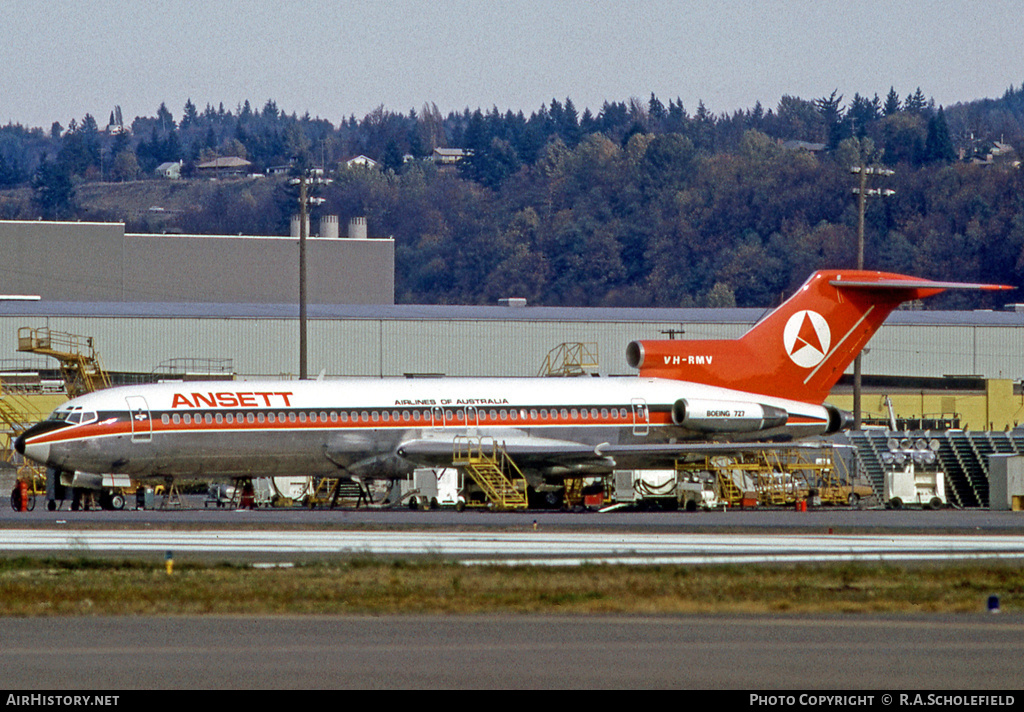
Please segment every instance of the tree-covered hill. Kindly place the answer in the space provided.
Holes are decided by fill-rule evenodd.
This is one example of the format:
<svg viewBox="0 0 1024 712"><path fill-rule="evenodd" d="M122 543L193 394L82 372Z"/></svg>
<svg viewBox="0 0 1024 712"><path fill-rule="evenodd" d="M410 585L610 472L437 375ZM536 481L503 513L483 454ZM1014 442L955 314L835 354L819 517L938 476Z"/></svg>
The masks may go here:
<svg viewBox="0 0 1024 712"><path fill-rule="evenodd" d="M938 109L918 90L902 98L892 89L884 99L834 94L811 101L785 96L778 106L714 117L700 104L691 115L679 101L642 100L605 104L597 114L554 99L529 116L495 108L442 115L433 104L403 115L379 108L359 121L353 116L336 126L325 120L286 114L270 100L258 111L247 103L231 111L187 104L177 120L165 106L121 130L112 111L110 126L102 130L91 116L43 131L10 124L0 131L0 217L124 220L129 230L222 234L286 234L294 200L284 176L209 181L199 176L198 163L219 156L243 156L256 174L276 166L322 166L333 179L320 210L347 218L367 215L371 233L396 238L396 297L403 303L492 303L500 297L526 296L533 305L769 306L816 268L855 265L857 211L850 168L863 163L889 166L896 175L875 179L870 187L895 190L895 196L868 200L865 266L937 278L1024 284L1024 178L1017 158L1024 154L1024 86L998 98ZM460 147L471 155L452 168L428 160L437 147ZM958 295L936 300L933 307L992 306L983 295ZM183 180L156 179L152 172L161 162L181 160ZM379 169L347 168L344 160L360 153L380 162Z"/></svg>

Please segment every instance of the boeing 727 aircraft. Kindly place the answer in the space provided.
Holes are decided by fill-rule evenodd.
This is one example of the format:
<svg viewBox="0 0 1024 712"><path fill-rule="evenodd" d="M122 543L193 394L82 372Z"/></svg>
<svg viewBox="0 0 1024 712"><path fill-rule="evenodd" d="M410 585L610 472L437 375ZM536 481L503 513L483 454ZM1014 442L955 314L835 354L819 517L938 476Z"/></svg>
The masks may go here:
<svg viewBox="0 0 1024 712"><path fill-rule="evenodd" d="M566 477L605 474L616 468L650 467L694 454L734 452L757 443L786 442L838 432L849 424L847 414L824 402L834 384L894 308L903 302L931 296L948 289L1008 289L1003 286L936 282L891 273L835 270L815 272L792 297L736 340L635 341L627 346L627 361L639 370L638 378L468 378L296 381L186 382L111 388L72 399L15 440L16 451L66 477L78 472L123 475L136 479L215 479L294 475L310 476L397 477L417 466L449 466L457 437L482 436L499 441L533 486Z"/></svg>

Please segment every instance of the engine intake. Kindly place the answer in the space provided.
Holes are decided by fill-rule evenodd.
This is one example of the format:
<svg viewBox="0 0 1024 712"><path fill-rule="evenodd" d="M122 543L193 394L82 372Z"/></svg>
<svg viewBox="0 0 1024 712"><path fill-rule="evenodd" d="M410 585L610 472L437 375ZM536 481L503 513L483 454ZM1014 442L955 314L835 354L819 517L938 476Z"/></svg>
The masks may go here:
<svg viewBox="0 0 1024 712"><path fill-rule="evenodd" d="M832 405L825 404L824 407L828 415L828 423L826 435L832 435L852 428L854 424L854 420L852 415L849 411L844 411Z"/></svg>

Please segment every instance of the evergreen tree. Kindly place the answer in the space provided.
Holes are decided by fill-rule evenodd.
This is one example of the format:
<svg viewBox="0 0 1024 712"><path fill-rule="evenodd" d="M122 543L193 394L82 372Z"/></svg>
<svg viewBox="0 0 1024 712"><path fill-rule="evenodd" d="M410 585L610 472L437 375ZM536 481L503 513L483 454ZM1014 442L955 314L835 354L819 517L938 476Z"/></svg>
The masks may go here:
<svg viewBox="0 0 1024 712"><path fill-rule="evenodd" d="M827 134L827 141L830 148L835 149L843 139L848 137L848 126L845 121L841 105L843 96L838 94L838 90L834 90L830 96L820 98L814 102L819 113L826 126Z"/></svg>
<svg viewBox="0 0 1024 712"><path fill-rule="evenodd" d="M901 107L899 98L893 87L891 86L883 107L883 114L886 116L890 116L900 111Z"/></svg>
<svg viewBox="0 0 1024 712"><path fill-rule="evenodd" d="M928 103L922 92L920 87L918 87L913 95L908 95L904 103L904 110L913 113L922 113L928 108Z"/></svg>
<svg viewBox="0 0 1024 712"><path fill-rule="evenodd" d="M160 128L161 132L172 132L176 130L176 124L171 113L163 102L162 102L157 112L157 122Z"/></svg>
<svg viewBox="0 0 1024 712"><path fill-rule="evenodd" d="M196 107L189 98L186 102L184 108L180 125L180 129L184 130L190 128L198 122L199 117Z"/></svg>
<svg viewBox="0 0 1024 712"><path fill-rule="evenodd" d="M42 217L52 220L57 220L70 217L73 209L74 189L69 168L66 164L54 161L46 161L39 168L33 177L32 184L34 205L41 211Z"/></svg>
<svg viewBox="0 0 1024 712"><path fill-rule="evenodd" d="M950 162L956 160L956 154L949 133L944 111L941 106L936 113L928 120L927 135L925 145L925 161L930 163L939 162Z"/></svg>

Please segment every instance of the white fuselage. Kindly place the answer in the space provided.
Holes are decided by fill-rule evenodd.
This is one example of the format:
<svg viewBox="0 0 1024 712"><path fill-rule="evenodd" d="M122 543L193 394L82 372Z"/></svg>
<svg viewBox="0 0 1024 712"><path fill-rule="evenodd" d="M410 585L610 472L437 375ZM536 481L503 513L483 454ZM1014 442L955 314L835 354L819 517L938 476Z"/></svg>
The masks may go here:
<svg viewBox="0 0 1024 712"><path fill-rule="evenodd" d="M617 378L582 378L352 379L313 381L254 381L171 383L109 389L72 399L20 438L16 447L30 458L58 470L124 474L134 477L230 478L295 474L319 476L335 474L397 476L420 464L443 464L458 437L487 437L506 444L521 466L542 472L608 470L614 463L592 451L603 444L636 445L702 440L787 440L823 434L830 425L826 407L674 380L629 377ZM629 458L644 460L642 451Z"/></svg>

